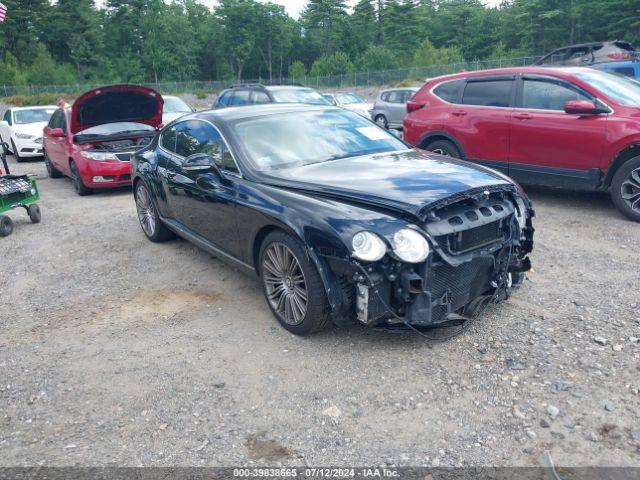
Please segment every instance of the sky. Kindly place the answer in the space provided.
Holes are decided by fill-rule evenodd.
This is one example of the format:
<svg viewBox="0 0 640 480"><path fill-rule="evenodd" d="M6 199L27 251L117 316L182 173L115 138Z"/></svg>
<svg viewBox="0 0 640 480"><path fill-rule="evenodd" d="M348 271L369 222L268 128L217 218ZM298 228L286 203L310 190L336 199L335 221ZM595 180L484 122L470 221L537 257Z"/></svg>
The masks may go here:
<svg viewBox="0 0 640 480"><path fill-rule="evenodd" d="M270 0L271 2L283 5L288 14L293 17L297 18L306 5L306 0ZM495 6L499 4L501 0L485 0L484 3L488 5ZM205 5L211 6L215 4L217 0L201 0ZM356 4L358 0L347 0L346 2L350 7ZM268 0L264 0L265 2Z"/></svg>

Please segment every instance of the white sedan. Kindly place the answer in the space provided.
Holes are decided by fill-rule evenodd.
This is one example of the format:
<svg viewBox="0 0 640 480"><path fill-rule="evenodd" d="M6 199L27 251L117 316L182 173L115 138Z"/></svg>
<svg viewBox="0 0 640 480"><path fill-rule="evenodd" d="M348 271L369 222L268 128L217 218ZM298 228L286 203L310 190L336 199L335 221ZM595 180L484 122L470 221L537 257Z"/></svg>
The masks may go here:
<svg viewBox="0 0 640 480"><path fill-rule="evenodd" d="M189 113L195 112L195 109L190 106L183 100L179 97L175 96L163 96L164 103L162 120L165 125L178 118Z"/></svg>
<svg viewBox="0 0 640 480"><path fill-rule="evenodd" d="M344 92L340 93L331 93L323 94L323 97L330 101L332 104L357 113L366 118L370 119L373 106L357 94L352 92Z"/></svg>
<svg viewBox="0 0 640 480"><path fill-rule="evenodd" d="M9 145L9 148L18 162L28 157L43 156L42 137L44 128L48 123L51 116L57 108L56 106L38 106L36 107L18 107L9 109L5 111L2 121L0 121L0 141L5 142Z"/></svg>

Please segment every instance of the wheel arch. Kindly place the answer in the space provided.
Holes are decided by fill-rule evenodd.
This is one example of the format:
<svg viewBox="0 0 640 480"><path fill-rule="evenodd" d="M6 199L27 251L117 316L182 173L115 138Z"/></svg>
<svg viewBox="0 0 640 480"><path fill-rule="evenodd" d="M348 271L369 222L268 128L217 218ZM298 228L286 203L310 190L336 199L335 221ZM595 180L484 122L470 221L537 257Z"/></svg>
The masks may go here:
<svg viewBox="0 0 640 480"><path fill-rule="evenodd" d="M331 269L327 261L321 256L317 254L317 249L315 245L310 244L311 240L308 236L283 222L272 219L272 222L265 224L259 229L254 237L252 245L251 258L256 275L259 275L259 258L262 245L269 234L275 231L281 230L294 237L302 243L308 257L316 268L322 281L323 287L329 303L334 321L339 323L344 315L344 297L339 279Z"/></svg>
<svg viewBox="0 0 640 480"><path fill-rule="evenodd" d="M431 143L438 140L443 140L451 142L458 150L462 158L466 157L465 156L464 150L458 140L447 132L439 131L434 131L422 136L416 145L419 148L424 149Z"/></svg>
<svg viewBox="0 0 640 480"><path fill-rule="evenodd" d="M614 176L621 166L627 161L640 155L640 143L635 143L628 146L614 157L607 170L603 179L602 184L602 189L608 189L611 185Z"/></svg>

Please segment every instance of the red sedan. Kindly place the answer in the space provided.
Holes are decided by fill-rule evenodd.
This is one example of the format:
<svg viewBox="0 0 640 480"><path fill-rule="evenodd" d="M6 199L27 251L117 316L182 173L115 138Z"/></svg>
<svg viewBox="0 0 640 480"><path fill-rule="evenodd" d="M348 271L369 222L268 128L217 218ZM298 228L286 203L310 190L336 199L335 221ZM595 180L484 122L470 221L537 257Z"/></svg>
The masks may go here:
<svg viewBox="0 0 640 480"><path fill-rule="evenodd" d="M566 188L610 191L613 201L620 211L633 220L640 221L640 84L630 79L591 69L575 67L565 68L526 67L462 73L429 80L407 104L408 115L404 121L404 139L417 147L482 164L503 171L523 184L535 184Z"/></svg>
<svg viewBox="0 0 640 480"><path fill-rule="evenodd" d="M146 87L131 85L115 85L94 89L80 96L71 108L57 109L44 129L43 142L45 162L50 178L58 178L65 175L72 179L76 192L80 195L87 195L94 189L131 185L130 157L132 153L150 143L162 123L163 99L159 93Z"/></svg>

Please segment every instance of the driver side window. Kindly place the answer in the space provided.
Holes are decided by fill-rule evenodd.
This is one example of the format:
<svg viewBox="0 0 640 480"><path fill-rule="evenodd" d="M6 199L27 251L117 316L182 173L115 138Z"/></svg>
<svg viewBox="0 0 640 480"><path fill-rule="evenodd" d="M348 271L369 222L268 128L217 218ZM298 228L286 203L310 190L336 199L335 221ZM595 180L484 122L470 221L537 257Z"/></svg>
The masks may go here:
<svg viewBox="0 0 640 480"><path fill-rule="evenodd" d="M206 154L211 156L220 169L235 172L239 171L231 155L227 150L220 133L213 127L207 123L197 120L188 120L175 125L176 137L175 152L179 155L185 158L195 154L201 153Z"/></svg>

